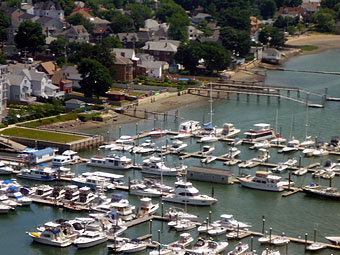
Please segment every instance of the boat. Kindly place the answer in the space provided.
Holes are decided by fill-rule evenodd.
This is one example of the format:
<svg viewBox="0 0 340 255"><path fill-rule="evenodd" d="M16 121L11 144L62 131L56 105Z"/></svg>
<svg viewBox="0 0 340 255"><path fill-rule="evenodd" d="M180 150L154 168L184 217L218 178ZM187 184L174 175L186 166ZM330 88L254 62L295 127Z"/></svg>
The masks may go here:
<svg viewBox="0 0 340 255"><path fill-rule="evenodd" d="M217 135L211 134L204 136L199 140L198 141L198 142L203 143L212 143L218 141L218 138L215 136Z"/></svg>
<svg viewBox="0 0 340 255"><path fill-rule="evenodd" d="M71 168L69 168L61 166L56 166L52 168L56 170L56 173L57 179L69 178L73 178L75 174L71 170Z"/></svg>
<svg viewBox="0 0 340 255"><path fill-rule="evenodd" d="M306 250L311 251L315 251L323 249L327 247L325 244L317 242L315 242L311 244L306 247Z"/></svg>
<svg viewBox="0 0 340 255"><path fill-rule="evenodd" d="M243 235L246 232L243 230L231 230L233 231L228 231L226 234L226 238L231 240L234 239L239 239L239 237Z"/></svg>
<svg viewBox="0 0 340 255"><path fill-rule="evenodd" d="M145 155L145 154L149 154L155 152L156 148L155 147L155 142L154 144L151 140L147 139L149 140L145 140L142 144L139 145L139 149L135 152L137 153Z"/></svg>
<svg viewBox="0 0 340 255"><path fill-rule="evenodd" d="M0 175L8 175L13 174L13 170L14 172L13 168L5 164L1 161L0 162Z"/></svg>
<svg viewBox="0 0 340 255"><path fill-rule="evenodd" d="M282 191L284 190L283 186L288 186L288 182L286 181L281 181L281 177L279 176L272 175L271 173L263 171L257 171L255 176L245 177L239 177L240 182L243 187L268 191Z"/></svg>
<svg viewBox="0 0 340 255"><path fill-rule="evenodd" d="M272 244L276 246L286 245L291 242L290 241L290 240L283 235L284 236L276 236L276 237L272 239L271 244Z"/></svg>
<svg viewBox="0 0 340 255"><path fill-rule="evenodd" d="M243 141L243 139L237 138L236 138L231 142L228 144L232 146L232 147L236 147L237 146L242 145Z"/></svg>
<svg viewBox="0 0 340 255"><path fill-rule="evenodd" d="M254 148L257 149L262 149L260 148L267 149L271 147L271 145L268 140L262 140L264 141L259 141L254 144Z"/></svg>
<svg viewBox="0 0 340 255"><path fill-rule="evenodd" d="M14 209L18 204L17 202L9 199L7 195L2 194L1 196L0 194L0 204L3 205L9 206Z"/></svg>
<svg viewBox="0 0 340 255"><path fill-rule="evenodd" d="M41 232L26 232L34 241L43 244L59 247L65 247L70 246L73 242L75 238L74 234L71 236L65 235L65 231L63 231L62 227L59 223L49 222L44 224L44 230Z"/></svg>
<svg viewBox="0 0 340 255"><path fill-rule="evenodd" d="M156 197L160 197L162 194L162 192L157 189L149 187L144 184L140 183L136 184L134 184L130 185L129 194L134 195L141 196Z"/></svg>
<svg viewBox="0 0 340 255"><path fill-rule="evenodd" d="M303 191L307 194L310 195L332 199L340 200L340 193L337 188L332 187L328 187L322 186L316 184L313 184L303 187Z"/></svg>
<svg viewBox="0 0 340 255"><path fill-rule="evenodd" d="M216 160L218 158L215 156L208 156L202 159L201 160L202 163L204 163L208 164Z"/></svg>
<svg viewBox="0 0 340 255"><path fill-rule="evenodd" d="M146 215L150 216L151 215L155 214L156 212L159 208L159 203L155 204L152 204L152 199L148 197L143 197L145 198L141 198L140 201L141 202L139 210L137 212L137 217L142 217Z"/></svg>
<svg viewBox="0 0 340 255"><path fill-rule="evenodd" d="M280 162L277 167L272 168L272 172L278 173L282 173L284 171L288 169L286 168L290 167L282 162Z"/></svg>
<svg viewBox="0 0 340 255"><path fill-rule="evenodd" d="M86 186L84 187L79 188L79 198L78 200L74 202L74 204L84 206L88 205L96 198L93 192L91 192L91 188Z"/></svg>
<svg viewBox="0 0 340 255"><path fill-rule="evenodd" d="M335 171L334 171L331 169L325 169L323 173L321 174L321 178L328 179L334 178L335 176Z"/></svg>
<svg viewBox="0 0 340 255"><path fill-rule="evenodd" d="M325 239L329 240L332 244L339 245L340 241L340 237L338 236L327 236L329 237L325 237Z"/></svg>
<svg viewBox="0 0 340 255"><path fill-rule="evenodd" d="M240 129L236 129L232 123L224 123L222 129L222 131L221 135L226 138L232 138L236 136L236 135L240 133L241 130Z"/></svg>
<svg viewBox="0 0 340 255"><path fill-rule="evenodd" d="M0 204L0 214L4 214L8 213L9 210L14 209L14 208L8 205L2 204Z"/></svg>
<svg viewBox="0 0 340 255"><path fill-rule="evenodd" d="M194 187L193 186L191 182L185 182L181 180L175 182L175 188L173 193L162 197L162 201L166 201L176 203L180 203L190 205L194 205L209 206L217 202L217 199L204 195L199 194L199 190Z"/></svg>
<svg viewBox="0 0 340 255"><path fill-rule="evenodd" d="M168 131L167 130L159 129L153 129L150 133L149 131L149 136L153 137L157 137L166 136Z"/></svg>
<svg viewBox="0 0 340 255"><path fill-rule="evenodd" d="M228 242L224 241L218 241L218 242L211 240L208 241L208 245L207 249L216 254L223 252L227 247L229 244Z"/></svg>
<svg viewBox="0 0 340 255"><path fill-rule="evenodd" d="M245 140L252 142L256 142L266 140L271 139L276 137L274 131L275 130L270 127L270 124L260 123L254 125L253 129L250 130L244 133L246 137L245 136Z"/></svg>
<svg viewBox="0 0 340 255"><path fill-rule="evenodd" d="M81 157L77 156L77 152L71 150L67 150L63 152L62 155L58 155L53 158L52 163L54 165L58 166L69 165L69 164L78 162L81 159L79 158Z"/></svg>
<svg viewBox="0 0 340 255"><path fill-rule="evenodd" d="M79 198L79 193L78 186L76 185L66 185L64 191L65 189L64 197L62 199L62 203L66 203L68 204L78 200Z"/></svg>
<svg viewBox="0 0 340 255"><path fill-rule="evenodd" d="M314 156L318 156L316 157L322 156L326 156L330 153L328 151L322 148L318 148L320 149L315 149L312 154Z"/></svg>
<svg viewBox="0 0 340 255"><path fill-rule="evenodd" d="M168 150L174 153L178 153L184 150L188 145L182 141L178 140L174 140L172 146L171 146L167 149L170 149Z"/></svg>
<svg viewBox="0 0 340 255"><path fill-rule="evenodd" d="M227 229L227 228L222 226L221 224L217 223L214 223L210 224L211 228L207 231L208 235L212 236L216 236L221 235L226 233Z"/></svg>
<svg viewBox="0 0 340 255"><path fill-rule="evenodd" d="M302 152L305 157L311 157L313 156L313 152L317 149L314 147L306 147L308 148L304 148Z"/></svg>
<svg viewBox="0 0 340 255"><path fill-rule="evenodd" d="M134 143L134 139L131 136L127 135L122 135L124 136L120 136L119 139L116 140L115 143L120 144L132 144Z"/></svg>
<svg viewBox="0 0 340 255"><path fill-rule="evenodd" d="M314 146L315 142L316 141L312 140L311 136L307 136L305 140L304 141L300 143L300 147L309 147Z"/></svg>
<svg viewBox="0 0 340 255"><path fill-rule="evenodd" d="M287 145L286 146L282 148L282 152L287 153L297 151L299 147L299 142L300 144L299 140L293 138L292 140L288 141Z"/></svg>
<svg viewBox="0 0 340 255"><path fill-rule="evenodd" d="M107 235L104 232L100 231L85 231L75 240L74 240L73 244L79 248L87 248L95 246L103 243L107 241L108 239Z"/></svg>
<svg viewBox="0 0 340 255"><path fill-rule="evenodd" d="M13 200L19 204L23 206L27 206L31 205L32 201L33 200L27 197L24 197L22 193L20 191L19 187L13 186L12 186L7 189L7 194L8 198Z"/></svg>
<svg viewBox="0 0 340 255"><path fill-rule="evenodd" d="M295 158L291 158L293 159L290 159L283 163L285 165L290 166L288 167L293 167L297 164L297 160Z"/></svg>
<svg viewBox="0 0 340 255"><path fill-rule="evenodd" d="M116 250L116 252L125 253L130 253L139 252L147 249L147 245L146 243L141 241L138 239L133 239L133 240L125 242L121 247Z"/></svg>
<svg viewBox="0 0 340 255"><path fill-rule="evenodd" d="M270 140L270 143L273 144L279 145L287 142L287 139L283 138L281 135L277 134L276 133L276 138Z"/></svg>
<svg viewBox="0 0 340 255"><path fill-rule="evenodd" d="M197 230L198 230L199 233L203 233L207 234L209 230L211 230L213 228L209 222L207 221L209 220L205 221L199 226Z"/></svg>
<svg viewBox="0 0 340 255"><path fill-rule="evenodd" d="M233 159L237 157L241 152L240 150L235 147L230 147L229 150L230 151L222 156L223 157L229 159Z"/></svg>
<svg viewBox="0 0 340 255"><path fill-rule="evenodd" d="M191 137L193 135L189 133L184 133L182 132L170 138L173 140L183 140Z"/></svg>
<svg viewBox="0 0 340 255"><path fill-rule="evenodd" d="M180 123L178 130L178 132L186 134L187 133L191 133L197 131L201 129L200 123L197 121L196 121L191 120L187 121Z"/></svg>
<svg viewBox="0 0 340 255"><path fill-rule="evenodd" d="M174 168L167 167L163 162L161 157L155 157L153 156L143 161L142 169L142 173L147 174L159 175L168 176L176 176L182 173L187 167L187 166L182 165L178 167Z"/></svg>
<svg viewBox="0 0 340 255"><path fill-rule="evenodd" d="M188 219L192 221L198 221L198 219L199 217L193 214L188 213L179 209L174 208L170 208L165 214L166 217L169 217L170 221L175 221L177 219Z"/></svg>
<svg viewBox="0 0 340 255"><path fill-rule="evenodd" d="M215 149L214 147L207 145L205 145L200 152L203 156L205 156L211 154Z"/></svg>
<svg viewBox="0 0 340 255"><path fill-rule="evenodd" d="M306 168L300 168L294 171L293 172L294 176L295 175L301 176L307 173L308 171L308 169Z"/></svg>
<svg viewBox="0 0 340 255"><path fill-rule="evenodd" d="M41 185L32 189L33 194L31 196L35 198L42 199L48 198L47 197L52 195L53 191L53 187L52 187L48 185Z"/></svg>
<svg viewBox="0 0 340 255"><path fill-rule="evenodd" d="M175 222L177 223L171 227L173 227L177 230L175 231L186 231L191 230L195 228L196 228L196 223L193 222L187 219L181 219Z"/></svg>
<svg viewBox="0 0 340 255"><path fill-rule="evenodd" d="M249 245L247 244L241 243L243 242L240 242L236 244L234 249L226 254L229 255L238 255L243 254L249 249Z"/></svg>
<svg viewBox="0 0 340 255"><path fill-rule="evenodd" d="M262 252L262 255L280 255L280 252L275 250L269 250L268 248Z"/></svg>
<svg viewBox="0 0 340 255"><path fill-rule="evenodd" d="M232 216L234 215L228 214L223 214L219 217L222 218L214 223L216 223L220 224L222 226L227 228L242 229L246 229L251 227L252 226L248 224L243 222L238 221Z"/></svg>
<svg viewBox="0 0 340 255"><path fill-rule="evenodd" d="M256 163L252 160L247 160L245 161L244 161L238 164L238 167L241 168L249 168Z"/></svg>
<svg viewBox="0 0 340 255"><path fill-rule="evenodd" d="M262 148L258 150L259 154L255 158L251 159L251 161L256 162L263 163L268 161L270 157L270 156L267 149Z"/></svg>
<svg viewBox="0 0 340 255"><path fill-rule="evenodd" d="M116 186L107 179L106 178L90 174L88 175L82 175L72 178L72 183L73 185L77 185L79 187L88 187L92 189L92 190L101 189L114 190Z"/></svg>
<svg viewBox="0 0 340 255"><path fill-rule="evenodd" d="M109 251L110 252L117 253L120 248L126 243L132 241L128 238L124 237L115 237L113 241L113 244L111 244L107 245L107 247Z"/></svg>
<svg viewBox="0 0 340 255"><path fill-rule="evenodd" d="M171 250L177 248L184 248L190 245L194 240L194 238L188 233L181 233L180 236L179 240L169 244L167 247L167 248Z"/></svg>
<svg viewBox="0 0 340 255"><path fill-rule="evenodd" d="M56 180L56 171L53 169L46 167L45 168L31 169L26 169L20 170L19 174L17 174L17 177L26 179L44 181L52 181Z"/></svg>
<svg viewBox="0 0 340 255"><path fill-rule="evenodd" d="M87 164L87 165L92 166L104 168L114 169L123 170L128 170L134 167L131 162L132 162L130 158L128 158L125 156L121 156L113 154L106 157L102 157L98 156L94 157L93 156Z"/></svg>

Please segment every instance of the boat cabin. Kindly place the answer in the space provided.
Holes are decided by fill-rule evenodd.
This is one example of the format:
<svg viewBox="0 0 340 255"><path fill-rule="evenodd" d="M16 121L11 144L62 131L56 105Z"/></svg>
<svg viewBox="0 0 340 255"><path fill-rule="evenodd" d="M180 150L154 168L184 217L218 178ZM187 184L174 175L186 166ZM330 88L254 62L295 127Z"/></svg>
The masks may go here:
<svg viewBox="0 0 340 255"><path fill-rule="evenodd" d="M179 127L178 131L180 132L187 133L195 131L201 129L200 123L197 121L189 120L191 121L187 121L180 124Z"/></svg>

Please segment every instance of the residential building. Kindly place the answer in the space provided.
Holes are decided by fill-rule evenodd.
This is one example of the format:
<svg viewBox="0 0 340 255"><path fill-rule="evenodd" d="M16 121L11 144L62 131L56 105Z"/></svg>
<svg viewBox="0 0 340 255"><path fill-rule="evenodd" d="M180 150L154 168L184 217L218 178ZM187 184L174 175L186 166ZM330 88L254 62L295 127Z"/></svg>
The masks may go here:
<svg viewBox="0 0 340 255"><path fill-rule="evenodd" d="M64 72L60 70L55 72L51 79L52 80L52 84L58 87L62 91L64 91L65 95L68 94L70 94L72 91L72 81L67 79L65 74Z"/></svg>
<svg viewBox="0 0 340 255"><path fill-rule="evenodd" d="M206 13L198 13L198 14L192 17L191 19L193 23L199 23L199 22L207 20L207 21L211 19L212 18L211 15L210 15Z"/></svg>
<svg viewBox="0 0 340 255"><path fill-rule="evenodd" d="M124 48L128 48L132 49L136 48L136 45L139 41L139 35L138 37L137 33L119 33L114 36L118 37L122 44Z"/></svg>
<svg viewBox="0 0 340 255"><path fill-rule="evenodd" d="M307 12L305 8L299 7L280 7L279 11L275 14L275 17L282 16L283 18L288 17L293 18L297 18L301 21L307 14Z"/></svg>
<svg viewBox="0 0 340 255"><path fill-rule="evenodd" d="M133 62L129 59L125 57L119 56L121 55L116 55L114 64L115 64L116 71L113 79L119 81L124 81L131 82L133 79Z"/></svg>
<svg viewBox="0 0 340 255"><path fill-rule="evenodd" d="M86 103L80 100L76 99L72 99L65 101L65 105L66 109L71 110L82 108L86 106Z"/></svg>
<svg viewBox="0 0 340 255"><path fill-rule="evenodd" d="M79 14L83 16L84 18L89 19L94 17L89 13L92 10L89 8L77 8L79 7L75 8L71 14L69 15L71 16L75 16L73 15Z"/></svg>
<svg viewBox="0 0 340 255"><path fill-rule="evenodd" d="M61 33L64 37L66 37L69 41L73 41L82 43L83 42L88 43L89 41L89 34L83 25L77 25L75 26L71 25L70 28Z"/></svg>
<svg viewBox="0 0 340 255"><path fill-rule="evenodd" d="M125 93L118 91L108 91L110 92L106 92L107 97L109 101L124 101L125 99Z"/></svg>
<svg viewBox="0 0 340 255"><path fill-rule="evenodd" d="M36 68L38 71L43 72L49 77L47 78L51 78L56 70L57 70L57 66L51 61L47 61L49 62L43 62L39 63L39 64Z"/></svg>
<svg viewBox="0 0 340 255"><path fill-rule="evenodd" d="M115 48L111 51L116 55L114 56L119 56L127 58L131 60L133 64L133 77L134 79L137 75L137 65L139 60L140 59L136 57L134 49L127 49Z"/></svg>
<svg viewBox="0 0 340 255"><path fill-rule="evenodd" d="M137 67L137 74L146 76L149 78L160 79L163 75L163 71L169 69L169 65L167 62L163 61L155 61L153 57L154 56L152 56L148 54L142 54L140 53L136 55L140 60Z"/></svg>
<svg viewBox="0 0 340 255"><path fill-rule="evenodd" d="M46 37L52 36L56 37L60 35L64 29L65 25L64 23L57 19L45 16L40 18L34 21L42 26L42 31L45 33Z"/></svg>
<svg viewBox="0 0 340 255"><path fill-rule="evenodd" d="M204 33L195 27L193 26L188 26L188 30L189 40L195 40L202 36Z"/></svg>
<svg viewBox="0 0 340 255"><path fill-rule="evenodd" d="M66 79L72 82L72 88L80 88L80 84L79 84L82 79L80 74L75 66L72 66L64 65L61 69L60 71L62 71L65 78Z"/></svg>
<svg viewBox="0 0 340 255"><path fill-rule="evenodd" d="M34 15L40 16L41 17L45 16L56 19L63 20L64 18L64 12L61 7L59 2L58 1L55 3L52 1L50 0L46 2L39 2L35 4L34 5Z"/></svg>
<svg viewBox="0 0 340 255"><path fill-rule="evenodd" d="M8 79L9 75L8 66L6 65L0 65L0 116L1 120L6 116L7 98L7 93L9 84L7 83L9 82Z"/></svg>
<svg viewBox="0 0 340 255"><path fill-rule="evenodd" d="M34 15L26 13L23 14L18 17L19 21L19 25L20 24L25 21L29 20L33 22L35 22L38 18L39 20L39 16Z"/></svg>
<svg viewBox="0 0 340 255"><path fill-rule="evenodd" d="M9 89L7 93L8 93L8 100L14 102L23 102L28 103L36 101L36 98L31 96L32 92L31 85L31 83L26 75L22 75L12 74L10 75L9 76Z"/></svg>
<svg viewBox="0 0 340 255"><path fill-rule="evenodd" d="M142 47L145 53L152 55L155 59L156 60L169 62L167 63L171 64L175 64L174 56L180 43L180 41L170 40L162 40L158 41L148 41L144 47Z"/></svg>
<svg viewBox="0 0 340 255"><path fill-rule="evenodd" d="M262 26L262 23L260 19L254 16L250 16L251 31L250 29L251 34L253 34L257 31L259 30L260 26L261 24Z"/></svg>
<svg viewBox="0 0 340 255"><path fill-rule="evenodd" d="M105 26L101 26L94 28L92 33L94 42L98 42L101 43L105 38L109 37L112 32L110 26L106 25Z"/></svg>
<svg viewBox="0 0 340 255"><path fill-rule="evenodd" d="M272 48L268 48L262 52L262 62L268 62L276 64L279 64L282 59L282 53L276 49Z"/></svg>
<svg viewBox="0 0 340 255"><path fill-rule="evenodd" d="M88 19L90 23L92 23L94 26L94 28L104 26L109 26L110 24L110 22L104 19L102 19L98 17L92 17Z"/></svg>

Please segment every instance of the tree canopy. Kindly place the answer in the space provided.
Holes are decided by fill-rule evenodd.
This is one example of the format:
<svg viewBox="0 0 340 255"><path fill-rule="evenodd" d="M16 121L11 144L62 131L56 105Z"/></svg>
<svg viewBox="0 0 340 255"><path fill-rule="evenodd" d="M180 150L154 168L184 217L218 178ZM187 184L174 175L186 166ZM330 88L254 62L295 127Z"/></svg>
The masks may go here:
<svg viewBox="0 0 340 255"><path fill-rule="evenodd" d="M42 29L40 25L31 21L32 20L26 20L21 23L18 29L18 31L14 38L16 45L19 49L26 49L32 53L39 49L40 51L45 45L45 36L42 32Z"/></svg>
<svg viewBox="0 0 340 255"><path fill-rule="evenodd" d="M108 69L103 65L97 61L89 58L83 58L78 67L79 72L81 75L82 79L80 82L81 89L85 96L90 97L94 94L96 97L103 96L109 90L113 82Z"/></svg>
<svg viewBox="0 0 340 255"><path fill-rule="evenodd" d="M167 2L162 2L160 7L157 9L155 14L156 18L162 22L166 22L172 17L175 15L178 15L183 17L187 17L187 15L185 11L181 6L177 4L172 1L165 1Z"/></svg>
<svg viewBox="0 0 340 255"><path fill-rule="evenodd" d="M66 38L62 37L58 37L58 38L50 43L49 48L53 54L57 57L63 56L65 53L65 48L67 44L68 40Z"/></svg>
<svg viewBox="0 0 340 255"><path fill-rule="evenodd" d="M103 40L102 44L104 47L109 49L116 48L123 48L122 44L119 39L120 38L114 37L107 37Z"/></svg>
<svg viewBox="0 0 340 255"><path fill-rule="evenodd" d="M201 57L201 53L200 42L199 42L195 40L190 40L189 42L185 43L181 43L177 50L177 52L175 55L175 61L183 65L186 70L190 71L190 73L194 73L196 70L198 64Z"/></svg>
<svg viewBox="0 0 340 255"><path fill-rule="evenodd" d="M244 56L249 53L250 48L251 44L251 39L249 33L246 31L238 30L231 27L223 27L220 31L220 38L222 41L223 46L228 50L232 52L235 51L235 53L239 53L240 56Z"/></svg>
<svg viewBox="0 0 340 255"><path fill-rule="evenodd" d="M83 25L88 32L91 33L92 33L94 27L92 23L81 15L81 14L78 13L72 16L67 17L66 20L69 23L73 25Z"/></svg>
<svg viewBox="0 0 340 255"><path fill-rule="evenodd" d="M5 11L1 10L0 11L0 41L4 41L7 40L7 33L6 28L8 28L11 24L11 20L9 16L7 15Z"/></svg>
<svg viewBox="0 0 340 255"><path fill-rule="evenodd" d="M275 1L273 0L262 0L260 6L260 10L261 16L265 19L272 18L274 15L277 9L277 6Z"/></svg>
<svg viewBox="0 0 340 255"><path fill-rule="evenodd" d="M152 16L152 10L148 7L144 5L138 4L129 4L127 7L128 10L130 10L130 17L133 19L135 28L138 29L141 27L144 27L144 23L146 19L150 19Z"/></svg>
<svg viewBox="0 0 340 255"><path fill-rule="evenodd" d="M334 10L326 8L323 8L321 9L313 15L313 19L314 23L316 23L318 31L325 32L334 32L335 30L335 21L336 13Z"/></svg>
<svg viewBox="0 0 340 255"><path fill-rule="evenodd" d="M174 14L169 20L170 25L169 29L169 33L172 39L181 41L185 41L188 40L188 31L187 27L189 24L189 20L184 18L180 15L178 14Z"/></svg>
<svg viewBox="0 0 340 255"><path fill-rule="evenodd" d="M218 20L219 24L224 27L224 26L228 26L232 27L236 29L248 31L250 30L250 13L251 12L246 9L241 9L237 7L233 8L230 8L221 10Z"/></svg>
<svg viewBox="0 0 340 255"><path fill-rule="evenodd" d="M125 15L118 13L120 14L115 15L111 20L111 28L113 32L114 33L115 33L134 32L135 30L134 22L132 18L129 16Z"/></svg>
<svg viewBox="0 0 340 255"><path fill-rule="evenodd" d="M277 27L271 27L267 26L259 32L259 41L264 44L268 44L269 43L271 47L283 47L286 40L284 36L284 33L280 31Z"/></svg>

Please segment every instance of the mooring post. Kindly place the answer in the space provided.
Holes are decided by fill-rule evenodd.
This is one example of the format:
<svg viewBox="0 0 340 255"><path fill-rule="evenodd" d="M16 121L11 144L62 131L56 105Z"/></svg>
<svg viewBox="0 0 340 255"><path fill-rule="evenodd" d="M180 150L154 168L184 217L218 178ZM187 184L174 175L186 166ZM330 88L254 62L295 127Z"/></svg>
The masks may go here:
<svg viewBox="0 0 340 255"><path fill-rule="evenodd" d="M152 234L152 219L150 219L149 224L149 233Z"/></svg>
<svg viewBox="0 0 340 255"><path fill-rule="evenodd" d="M138 123L136 123L136 136L138 133Z"/></svg>
<svg viewBox="0 0 340 255"><path fill-rule="evenodd" d="M262 216L262 234L266 233L265 232L265 216Z"/></svg>
<svg viewBox="0 0 340 255"><path fill-rule="evenodd" d="M272 239L272 229L270 226L269 233L269 242L271 245Z"/></svg>
<svg viewBox="0 0 340 255"><path fill-rule="evenodd" d="M308 237L308 233L305 233L305 248L307 245Z"/></svg>
<svg viewBox="0 0 340 255"><path fill-rule="evenodd" d="M270 101L270 95L268 95L267 98L267 102L269 105Z"/></svg>
<svg viewBox="0 0 340 255"><path fill-rule="evenodd" d="M161 206L161 216L164 217L164 204L162 201Z"/></svg>
<svg viewBox="0 0 340 255"><path fill-rule="evenodd" d="M128 189L130 192L131 182L131 177L129 175L128 180Z"/></svg>
<svg viewBox="0 0 340 255"><path fill-rule="evenodd" d="M238 223L237 228L237 238L239 238L239 234L240 228Z"/></svg>
<svg viewBox="0 0 340 255"><path fill-rule="evenodd" d="M148 110L144 109L144 118L147 119L147 111Z"/></svg>
<svg viewBox="0 0 340 255"><path fill-rule="evenodd" d="M297 93L297 98L300 98L300 90L298 88Z"/></svg>
<svg viewBox="0 0 340 255"><path fill-rule="evenodd" d="M315 243L316 241L317 229L315 228L314 227L313 240Z"/></svg>
<svg viewBox="0 0 340 255"><path fill-rule="evenodd" d="M260 96L258 94L257 97L257 103L259 103Z"/></svg>
<svg viewBox="0 0 340 255"><path fill-rule="evenodd" d="M252 235L251 237L251 241L250 250L252 253L253 249L253 241L254 237Z"/></svg>
<svg viewBox="0 0 340 255"><path fill-rule="evenodd" d="M287 92L287 96L290 97L290 90L288 88Z"/></svg>
<svg viewBox="0 0 340 255"><path fill-rule="evenodd" d="M301 166L302 156L300 154L299 159L299 168L301 168Z"/></svg>
<svg viewBox="0 0 340 255"><path fill-rule="evenodd" d="M239 93L235 93L237 94L237 101L239 101L240 94Z"/></svg>
<svg viewBox="0 0 340 255"><path fill-rule="evenodd" d="M290 191L291 185L291 172L289 172L288 181L288 188Z"/></svg>
<svg viewBox="0 0 340 255"><path fill-rule="evenodd" d="M119 126L119 138L121 135L121 126Z"/></svg>
<svg viewBox="0 0 340 255"><path fill-rule="evenodd" d="M226 94L227 96L228 101L230 98L230 93L228 91Z"/></svg>
<svg viewBox="0 0 340 255"><path fill-rule="evenodd" d="M160 245L160 235L161 231L159 229L158 231L158 242Z"/></svg>
<svg viewBox="0 0 340 255"><path fill-rule="evenodd" d="M249 96L251 95L247 94L247 102L249 102Z"/></svg>
<svg viewBox="0 0 340 255"><path fill-rule="evenodd" d="M307 92L306 95L306 104L308 107L309 99L309 92Z"/></svg>

